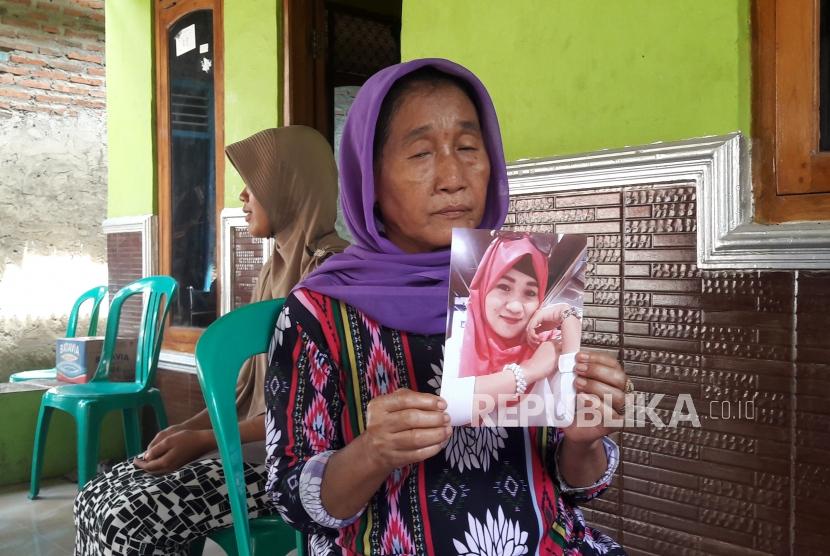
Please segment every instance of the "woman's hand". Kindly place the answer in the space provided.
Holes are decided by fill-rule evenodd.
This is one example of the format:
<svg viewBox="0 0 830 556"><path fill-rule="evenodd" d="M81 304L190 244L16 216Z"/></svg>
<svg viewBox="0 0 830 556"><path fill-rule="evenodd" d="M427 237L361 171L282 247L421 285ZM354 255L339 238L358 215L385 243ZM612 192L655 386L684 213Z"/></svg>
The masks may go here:
<svg viewBox="0 0 830 556"><path fill-rule="evenodd" d="M152 474L163 474L172 472L193 461L208 452L216 446L212 430L181 430L169 432L170 427L157 435L150 444L144 454L135 458L132 463L137 467Z"/></svg>
<svg viewBox="0 0 830 556"><path fill-rule="evenodd" d="M529 321L526 330L528 340L531 345L538 345L542 340L540 332L552 329L559 325L562 319L562 313L571 306L566 303L558 303L544 307L536 311Z"/></svg>
<svg viewBox="0 0 830 556"><path fill-rule="evenodd" d="M437 454L444 446L452 433L449 414L445 413L446 402L436 395L416 392L405 388L390 394L379 396L371 400L367 407L367 425L363 435L366 446L366 456L372 458L377 467L387 475L397 468L425 460Z"/></svg>
<svg viewBox="0 0 830 556"><path fill-rule="evenodd" d="M186 429L187 428L179 424L168 426L168 427L158 432L148 445L148 450L163 440L171 435Z"/></svg>
<svg viewBox="0 0 830 556"><path fill-rule="evenodd" d="M577 393L576 418L573 424L563 430L565 437L572 442L586 444L590 444L600 439L612 431L614 427L608 422L610 418L620 419L624 413L625 401L625 387L628 377L617 360L609 356L597 353L582 352L577 353L575 370L577 377L574 384ZM593 417L589 423L584 423L588 415Z"/></svg>

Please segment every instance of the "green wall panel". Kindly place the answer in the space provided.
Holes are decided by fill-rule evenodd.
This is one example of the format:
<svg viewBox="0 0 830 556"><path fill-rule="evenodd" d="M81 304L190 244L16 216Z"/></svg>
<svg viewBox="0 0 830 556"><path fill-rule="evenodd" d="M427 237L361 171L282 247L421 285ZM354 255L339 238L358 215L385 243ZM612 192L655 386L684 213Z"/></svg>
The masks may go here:
<svg viewBox="0 0 830 556"><path fill-rule="evenodd" d="M108 165L108 217L141 215L155 212L155 168L153 82L153 54L152 5L150 0L107 0L105 5L107 117Z"/></svg>
<svg viewBox="0 0 830 556"><path fill-rule="evenodd" d="M243 1L226 1L224 5L225 81L225 145L245 138L263 129L281 125L282 83L279 61L282 41L278 41L279 7L282 3L275 0L247 0ZM244 184L233 166L225 158L225 206L234 207L241 206L238 196Z"/></svg>
<svg viewBox="0 0 830 556"><path fill-rule="evenodd" d="M14 425L4 427L0 439L0 485L28 482L30 477L33 446L40 401L44 391L19 384L10 384L0 391L0 422ZM77 468L75 419L61 410L54 410L47 439L42 478L62 476ZM124 456L122 419L120 412L109 412L103 420L99 448L99 461L113 459L122 460Z"/></svg>
<svg viewBox="0 0 830 556"><path fill-rule="evenodd" d="M478 74L493 96L500 118L508 160L573 153L738 131L750 132L750 46L749 0L521 0L513 2L498 0L404 0L401 56L406 60L426 56L445 57L459 62Z"/></svg>

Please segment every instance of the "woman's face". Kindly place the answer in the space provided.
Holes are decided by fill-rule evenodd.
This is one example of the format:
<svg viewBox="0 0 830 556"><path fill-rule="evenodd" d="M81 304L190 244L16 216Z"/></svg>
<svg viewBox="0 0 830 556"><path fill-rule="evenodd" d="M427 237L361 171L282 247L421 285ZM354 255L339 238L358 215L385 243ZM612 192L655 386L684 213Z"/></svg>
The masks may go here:
<svg viewBox="0 0 830 556"><path fill-rule="evenodd" d="M239 198L243 205L242 209L245 214L245 219L247 223L249 232L253 237L262 238L270 237L271 233L271 226L267 214L265 210L256 198L251 190L246 186L240 194Z"/></svg>
<svg viewBox="0 0 830 556"><path fill-rule="evenodd" d="M534 278L515 269L511 269L499 279L495 285L487 294L485 300L485 316L491 329L502 338L506 340L515 339L523 333L530 318L540 306L538 281Z"/></svg>
<svg viewBox="0 0 830 556"><path fill-rule="evenodd" d="M407 253L428 252L450 246L452 227L476 228L483 218L490 172L490 165L476 109L467 95L457 87L445 85L435 87L421 86L405 94L390 121L388 138L375 165L376 195L388 239Z"/></svg>

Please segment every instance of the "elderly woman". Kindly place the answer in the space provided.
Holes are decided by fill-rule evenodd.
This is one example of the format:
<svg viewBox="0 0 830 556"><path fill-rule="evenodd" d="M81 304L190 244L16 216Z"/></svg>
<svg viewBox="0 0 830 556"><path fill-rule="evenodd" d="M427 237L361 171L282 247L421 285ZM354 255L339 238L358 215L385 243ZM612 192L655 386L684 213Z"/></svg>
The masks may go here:
<svg viewBox="0 0 830 556"><path fill-rule="evenodd" d="M435 394L440 387L449 273L449 248L452 227L498 228L506 218L508 195L505 163L494 107L481 82L467 70L447 60L429 59L400 64L379 72L365 84L353 105L345 128L341 154L341 203L355 244L320 267L289 296L272 343L266 387L267 489L284 520L309 533L309 554L624 554L622 548L603 534L586 525L576 503L596 496L609 486L619 455L604 426L549 429L450 427L445 401ZM579 353L577 388L583 398L611 394L613 407L623 406L626 377L616 360L596 354ZM515 380L513 373L504 372L505 380Z"/></svg>

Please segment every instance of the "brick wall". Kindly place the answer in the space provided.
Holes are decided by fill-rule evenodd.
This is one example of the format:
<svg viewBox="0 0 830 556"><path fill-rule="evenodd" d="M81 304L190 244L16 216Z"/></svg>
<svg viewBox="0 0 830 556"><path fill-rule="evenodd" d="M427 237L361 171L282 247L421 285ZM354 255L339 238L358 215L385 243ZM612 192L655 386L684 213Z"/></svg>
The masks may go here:
<svg viewBox="0 0 830 556"><path fill-rule="evenodd" d="M104 69L104 13L102 1L84 0L5 0L0 7L0 109L57 114L77 115L79 109L103 110L105 106Z"/></svg>
<svg viewBox="0 0 830 556"><path fill-rule="evenodd" d="M54 366L54 339L64 334L68 313L76 296L90 287L107 283L105 239L100 226L106 217L107 181L105 110L104 26L103 2L72 0L0 0L0 381L14 371Z"/></svg>

